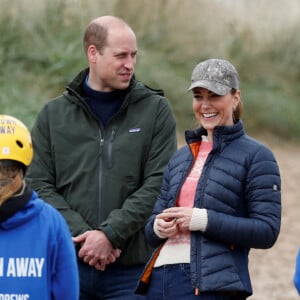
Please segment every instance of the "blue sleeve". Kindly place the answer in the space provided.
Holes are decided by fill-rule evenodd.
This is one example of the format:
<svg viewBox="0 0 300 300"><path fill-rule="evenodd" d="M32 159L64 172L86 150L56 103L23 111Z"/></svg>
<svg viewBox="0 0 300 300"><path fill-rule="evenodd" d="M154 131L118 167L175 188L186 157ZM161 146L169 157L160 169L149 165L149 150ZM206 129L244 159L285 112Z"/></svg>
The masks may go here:
<svg viewBox="0 0 300 300"><path fill-rule="evenodd" d="M242 168L245 168L246 172L241 172L243 175L243 181L239 181L237 177L237 187L241 187L240 191L235 193L232 179L227 180L228 186L225 185L225 179L217 183L221 185L225 188L216 189L216 191L223 189L224 193L214 193L212 188L210 189L211 199L220 197L220 202L225 208L225 204L232 208L240 202L245 204L243 209L236 208L237 215L229 213L229 209L224 212L223 206L219 206L217 211L215 207L207 210L208 214L208 224L204 234L210 239L238 247L265 249L271 248L277 240L280 231L281 221L281 181L278 164L270 150L264 147L256 148L255 154L251 149L252 154L247 158L248 162L242 161ZM233 177L233 167L230 174L227 178ZM214 177L218 181L219 175ZM213 180L211 186L215 184Z"/></svg>
<svg viewBox="0 0 300 300"><path fill-rule="evenodd" d="M294 284L296 289L297 289L299 296L300 294L300 248L298 251L298 255L297 255L295 268L294 279Z"/></svg>
<svg viewBox="0 0 300 300"><path fill-rule="evenodd" d="M55 270L52 274L52 292L51 290L52 298L50 299L58 300L62 299L67 300L72 300L79 299L79 278L77 262L74 244L72 240L71 234L68 227L66 222L59 213L59 217L60 229L58 235L57 243L56 258Z"/></svg>

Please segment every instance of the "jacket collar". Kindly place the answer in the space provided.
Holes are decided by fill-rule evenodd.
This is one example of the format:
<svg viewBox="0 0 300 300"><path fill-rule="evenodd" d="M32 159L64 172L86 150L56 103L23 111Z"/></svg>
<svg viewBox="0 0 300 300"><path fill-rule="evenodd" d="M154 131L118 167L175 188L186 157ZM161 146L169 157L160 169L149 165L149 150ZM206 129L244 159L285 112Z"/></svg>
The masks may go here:
<svg viewBox="0 0 300 300"><path fill-rule="evenodd" d="M136 79L135 75L134 73L128 88L127 96L125 97L124 106L126 106L128 102L134 103L132 102L137 102L146 97L155 94L162 96L164 96L164 91L160 89L154 89L142 83ZM78 100L82 101L84 97L83 90L83 84L85 79L89 72L89 68L86 68L79 73L68 85L66 89L65 96L69 98L68 93L75 96ZM133 91L135 97L131 97Z"/></svg>
<svg viewBox="0 0 300 300"><path fill-rule="evenodd" d="M222 143L226 144L232 141L233 140L238 138L245 134L243 126L243 122L239 119L234 125L230 126L219 126L214 129L213 140L213 142L214 148ZM187 144L196 143L196 142L200 142L202 138L200 137L203 135L207 135L207 130L202 127L201 127L194 130L187 130L185 133L185 137Z"/></svg>

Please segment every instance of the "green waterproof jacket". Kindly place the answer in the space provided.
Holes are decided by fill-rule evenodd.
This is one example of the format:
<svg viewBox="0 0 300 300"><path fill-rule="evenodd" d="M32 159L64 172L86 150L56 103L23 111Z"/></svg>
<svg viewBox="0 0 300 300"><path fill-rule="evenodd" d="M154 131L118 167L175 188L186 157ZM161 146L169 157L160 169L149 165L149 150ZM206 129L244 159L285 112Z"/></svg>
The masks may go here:
<svg viewBox="0 0 300 300"><path fill-rule="evenodd" d="M47 103L41 110L32 129L32 136L34 151L34 159L27 173L27 181L31 188L37 191L40 197L54 206L60 211L67 221L73 236L77 235L91 229L98 229L104 231L115 248L123 249L118 263L125 265L145 263L151 254L152 250L146 242L144 235L144 226L152 211L155 202L159 193L164 169L169 159L176 149L176 134L175 121L171 107L161 91L153 90L133 78L121 108L105 128L92 113L82 95L82 85L89 70L84 70L70 83L63 95Z"/></svg>

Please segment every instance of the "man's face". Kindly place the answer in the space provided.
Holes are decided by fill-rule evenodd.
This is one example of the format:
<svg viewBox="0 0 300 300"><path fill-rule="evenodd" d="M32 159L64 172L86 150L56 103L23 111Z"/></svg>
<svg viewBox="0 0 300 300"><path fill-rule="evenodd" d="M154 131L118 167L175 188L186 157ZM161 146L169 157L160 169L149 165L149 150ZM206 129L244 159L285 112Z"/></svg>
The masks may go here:
<svg viewBox="0 0 300 300"><path fill-rule="evenodd" d="M130 28L124 27L113 28L109 30L107 41L107 45L101 52L97 50L95 63L90 66L90 75L89 82L93 89L107 92L115 90L122 90L127 88L133 75L136 62L137 48L137 44L135 35Z"/></svg>

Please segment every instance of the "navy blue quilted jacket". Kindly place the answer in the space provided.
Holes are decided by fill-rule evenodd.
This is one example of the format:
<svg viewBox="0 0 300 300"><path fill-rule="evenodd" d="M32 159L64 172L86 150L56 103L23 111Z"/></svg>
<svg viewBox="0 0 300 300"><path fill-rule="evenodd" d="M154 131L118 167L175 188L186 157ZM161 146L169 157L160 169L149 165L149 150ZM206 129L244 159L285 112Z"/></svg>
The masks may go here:
<svg viewBox="0 0 300 300"><path fill-rule="evenodd" d="M208 215L208 224L205 232L191 231L191 279L193 287L201 292L208 291L238 292L246 296L252 295L252 291L248 268L248 256L250 248L270 248L276 241L280 231L281 215L281 184L279 171L277 163L271 151L262 144L245 134L242 122L238 121L235 125L215 128L214 133L213 148L206 161L197 187L194 207L207 209ZM207 133L202 127L193 131L186 131L186 140L188 145L177 151L171 159L165 171L161 191L152 214L145 228L146 238L151 245L159 248L166 239L161 239L153 232L153 223L156 215L166 208L175 206L180 189L185 180L197 154L201 140L201 136ZM153 259L148 264L138 286L137 292L145 295L150 278L149 266L153 265ZM154 259L158 254L158 249L151 258Z"/></svg>

